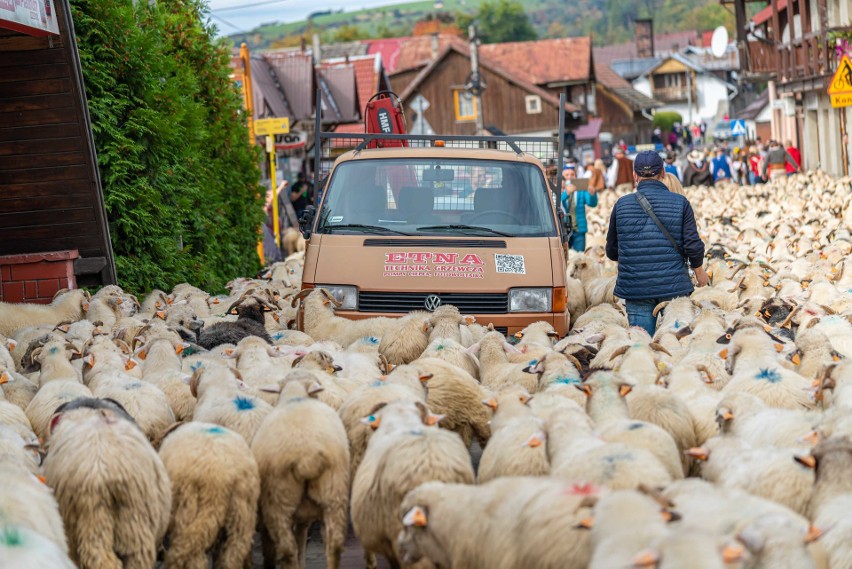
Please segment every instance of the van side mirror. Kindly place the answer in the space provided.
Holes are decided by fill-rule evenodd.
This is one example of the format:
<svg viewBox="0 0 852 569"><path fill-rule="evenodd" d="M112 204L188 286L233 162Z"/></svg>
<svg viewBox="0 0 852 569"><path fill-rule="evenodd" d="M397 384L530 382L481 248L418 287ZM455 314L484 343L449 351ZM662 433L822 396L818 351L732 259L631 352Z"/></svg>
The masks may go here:
<svg viewBox="0 0 852 569"><path fill-rule="evenodd" d="M299 229L301 233L306 240L309 240L311 236L313 223L316 215L316 207L312 205L308 205L305 209L299 221Z"/></svg>

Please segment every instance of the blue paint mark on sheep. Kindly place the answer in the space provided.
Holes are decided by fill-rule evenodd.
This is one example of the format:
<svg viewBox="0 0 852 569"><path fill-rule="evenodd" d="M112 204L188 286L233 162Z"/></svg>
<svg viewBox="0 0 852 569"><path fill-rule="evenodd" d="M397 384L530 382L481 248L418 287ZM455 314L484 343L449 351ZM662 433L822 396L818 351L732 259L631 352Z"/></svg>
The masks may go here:
<svg viewBox="0 0 852 569"><path fill-rule="evenodd" d="M644 424L642 423L631 423L628 428L630 430L636 430L644 427Z"/></svg>
<svg viewBox="0 0 852 569"><path fill-rule="evenodd" d="M223 428L219 426L214 426L209 428L205 431L209 434L216 435L226 434L226 430Z"/></svg>
<svg viewBox="0 0 852 569"><path fill-rule="evenodd" d="M127 389L129 390L133 390L138 389L142 387L142 383L140 382L131 382L126 385Z"/></svg>
<svg viewBox="0 0 852 569"><path fill-rule="evenodd" d="M273 340L278 340L285 336L283 331L281 332L277 332L271 336Z"/></svg>
<svg viewBox="0 0 852 569"><path fill-rule="evenodd" d="M55 347L51 347L49 351L50 354L54 354L58 353L59 349L58 347L54 346Z"/></svg>
<svg viewBox="0 0 852 569"><path fill-rule="evenodd" d="M372 336L368 336L370 337L366 337L362 338L362 342L366 344L377 344L380 342L379 338Z"/></svg>
<svg viewBox="0 0 852 569"><path fill-rule="evenodd" d="M563 377L559 377L552 382L555 384L562 384L569 385L580 384L581 382L580 378Z"/></svg>
<svg viewBox="0 0 852 569"><path fill-rule="evenodd" d="M203 367L203 363L201 362L195 362L197 363L193 363L190 367L191 371L197 371L197 370L202 368Z"/></svg>
<svg viewBox="0 0 852 569"><path fill-rule="evenodd" d="M242 411L251 410L255 408L255 402L251 399L240 396L236 396L234 400L234 405L238 411Z"/></svg>
<svg viewBox="0 0 852 569"><path fill-rule="evenodd" d="M438 344L435 348L436 351L439 351L444 350L445 346L442 344Z"/></svg>
<svg viewBox="0 0 852 569"><path fill-rule="evenodd" d="M23 545L22 537L19 532L17 528L13 527L7 527L3 529L2 536L0 540L0 544L10 547L14 547Z"/></svg>
<svg viewBox="0 0 852 569"><path fill-rule="evenodd" d="M675 321L674 324L674 329L678 330L681 326L680 322L679 321Z"/></svg>
<svg viewBox="0 0 852 569"><path fill-rule="evenodd" d="M760 380L764 380L774 384L780 382L782 378L776 369L763 368L755 375L755 379Z"/></svg>

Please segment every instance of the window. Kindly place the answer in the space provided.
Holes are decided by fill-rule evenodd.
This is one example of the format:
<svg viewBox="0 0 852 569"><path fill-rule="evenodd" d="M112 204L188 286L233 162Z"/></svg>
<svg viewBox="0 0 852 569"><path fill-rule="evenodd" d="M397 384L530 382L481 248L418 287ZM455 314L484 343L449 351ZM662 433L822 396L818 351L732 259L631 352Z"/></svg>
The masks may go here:
<svg viewBox="0 0 852 569"><path fill-rule="evenodd" d="M375 158L346 160L336 166L323 199L319 215L318 233L391 235L396 234L437 236L466 235L478 236L493 235L494 231L528 237L554 236L556 230L550 203L551 193L539 168L531 164L497 160L446 157L430 158L412 156L407 158ZM458 225L480 226L473 228L451 227Z"/></svg>
<svg viewBox="0 0 852 569"><path fill-rule="evenodd" d="M525 97L525 101L526 111L527 114L538 114L542 113L541 100L540 96L536 95L530 95Z"/></svg>
<svg viewBox="0 0 852 569"><path fill-rule="evenodd" d="M466 89L454 89L453 93L456 122L475 121L477 114L476 101Z"/></svg>

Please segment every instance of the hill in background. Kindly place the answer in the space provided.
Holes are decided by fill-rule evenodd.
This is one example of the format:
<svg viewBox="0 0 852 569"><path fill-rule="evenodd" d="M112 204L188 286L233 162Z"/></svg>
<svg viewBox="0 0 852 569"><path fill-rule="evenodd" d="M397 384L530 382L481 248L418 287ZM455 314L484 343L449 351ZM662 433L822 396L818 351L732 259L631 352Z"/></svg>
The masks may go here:
<svg viewBox="0 0 852 569"><path fill-rule="evenodd" d="M593 35L595 46L630 41L633 36L633 20L653 15L655 34L691 30L708 30L720 25L733 29L733 14L715 0L639 0L632 2L621 0L579 0L569 3L564 0L517 0L524 8L539 37L557 37ZM415 24L420 21L437 18L448 23L458 14L475 14L482 0L443 0L441 9L437 10L434 2L429 0L349 12L330 10L314 13L306 20L288 23L277 22L264 24L246 33L233 34L229 37L237 44L245 41L251 48L267 48L293 46L317 32L325 42L411 35Z"/></svg>

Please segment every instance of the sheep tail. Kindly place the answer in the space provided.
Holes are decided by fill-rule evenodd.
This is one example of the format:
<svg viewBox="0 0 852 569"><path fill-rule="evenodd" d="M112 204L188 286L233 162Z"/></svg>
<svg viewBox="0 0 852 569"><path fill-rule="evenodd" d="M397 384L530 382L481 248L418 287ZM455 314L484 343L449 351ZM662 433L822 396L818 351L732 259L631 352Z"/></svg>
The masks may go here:
<svg viewBox="0 0 852 569"><path fill-rule="evenodd" d="M206 550L212 546L218 534L219 526L212 512L201 511L197 493L193 492L175 494L173 508L173 519L170 528L170 544L165 556L165 567L207 568Z"/></svg>
<svg viewBox="0 0 852 569"><path fill-rule="evenodd" d="M66 519L66 525L72 557L76 564L83 569L123 569L123 564L114 551L114 520L110 514L108 504L98 502L90 504L90 508L86 508L86 502L80 500L77 505L78 508L90 510L81 516L82 511L77 511L74 522L69 525Z"/></svg>
<svg viewBox="0 0 852 569"><path fill-rule="evenodd" d="M225 525L225 539L214 565L215 569L239 568L247 565L245 561L250 560L253 536L257 521L257 496L255 493L254 500L239 500L229 510Z"/></svg>

